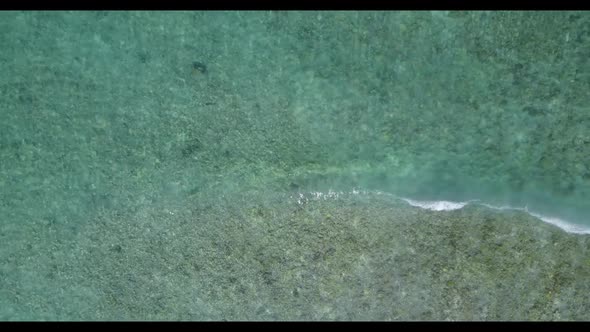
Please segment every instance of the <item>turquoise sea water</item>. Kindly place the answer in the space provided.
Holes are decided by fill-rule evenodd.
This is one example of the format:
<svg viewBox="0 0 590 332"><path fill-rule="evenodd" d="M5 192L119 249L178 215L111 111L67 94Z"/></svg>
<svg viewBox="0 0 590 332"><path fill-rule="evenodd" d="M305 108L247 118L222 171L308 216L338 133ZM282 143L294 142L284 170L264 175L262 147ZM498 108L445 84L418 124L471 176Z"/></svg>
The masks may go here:
<svg viewBox="0 0 590 332"><path fill-rule="evenodd" d="M80 283L59 292L67 280L78 280L88 269L77 258L94 253L102 219L108 231L132 232L141 219L161 233L151 222L194 208L193 217L202 220L242 219L249 202L223 210L224 198L255 191L266 197L325 197L331 192L367 192L405 199L411 205L433 210L440 219L466 203L529 213L541 226L549 222L574 237L590 232L590 14L583 12L354 12L228 12L0 12L0 269L0 319L151 319L138 303L111 300L135 287L108 275L93 285ZM225 316L194 299L195 314L182 319L219 319ZM356 318L429 319L429 315L367 316ZM135 245L146 252L166 252L166 246ZM266 272L259 279L283 280L279 272ZM254 218L267 221L283 212L265 212ZM268 318L262 308L250 315L227 317ZM101 303L97 315L79 303ZM187 221L178 220L165 228L182 238L175 229ZM168 282L157 266L149 277ZM208 297L231 304L233 294ZM121 316L106 314L119 305L126 308ZM114 244L109 253L123 252L125 244ZM352 316L330 316L327 309L325 319L345 319ZM283 207L260 201L271 210ZM203 276L213 277L205 263ZM326 300L326 307L338 305Z"/></svg>

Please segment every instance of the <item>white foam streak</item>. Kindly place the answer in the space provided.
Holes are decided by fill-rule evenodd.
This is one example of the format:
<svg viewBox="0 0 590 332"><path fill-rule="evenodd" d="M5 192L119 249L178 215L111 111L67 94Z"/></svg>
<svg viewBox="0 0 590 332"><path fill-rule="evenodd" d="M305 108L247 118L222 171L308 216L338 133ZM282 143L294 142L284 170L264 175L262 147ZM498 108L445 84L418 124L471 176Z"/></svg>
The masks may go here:
<svg viewBox="0 0 590 332"><path fill-rule="evenodd" d="M413 206L418 207L429 210L436 211L448 211L460 209L470 203L466 202L462 202L440 201L421 201L413 200L405 198L400 198L405 201L409 204Z"/></svg>
<svg viewBox="0 0 590 332"><path fill-rule="evenodd" d="M586 227L572 223L557 217L544 215L531 211L526 207L519 207L501 206L499 207L487 204L480 204L492 209L501 210L513 210L522 211L543 221L556 226L560 228L569 233L584 234L590 234L590 228Z"/></svg>
<svg viewBox="0 0 590 332"><path fill-rule="evenodd" d="M527 207L495 206L484 203L478 203L479 200L472 200L464 202L444 201L445 200L435 201L425 201L415 200L403 197L399 197L386 192L374 191L367 191L355 189L349 192L335 192L330 189L327 193L315 192L309 193L310 197L300 192L297 200L299 204L303 204L311 198L313 200L324 200L334 198L338 198L340 195L351 194L355 195L371 193L388 196L402 200L412 206L433 211L449 211L461 209L469 204L478 204L496 210L509 210L522 211L545 222L556 226L569 233L582 234L590 234L590 227L578 225L554 216L543 215L533 211L529 211Z"/></svg>
<svg viewBox="0 0 590 332"><path fill-rule="evenodd" d="M590 234L590 229L586 228L582 226L570 223L558 218L554 217L545 216L538 214L528 212L532 215L546 222L554 225L564 230L569 233L584 234Z"/></svg>
<svg viewBox="0 0 590 332"><path fill-rule="evenodd" d="M557 217L544 215L531 211L526 207L495 206L483 203L475 203L481 205L482 205L495 210L511 210L522 211L543 221L556 226L569 233L582 234L590 234L590 228L572 223ZM434 211L448 211L460 209L476 200L464 202L438 201L418 201L405 198L400 198L410 204L410 205Z"/></svg>

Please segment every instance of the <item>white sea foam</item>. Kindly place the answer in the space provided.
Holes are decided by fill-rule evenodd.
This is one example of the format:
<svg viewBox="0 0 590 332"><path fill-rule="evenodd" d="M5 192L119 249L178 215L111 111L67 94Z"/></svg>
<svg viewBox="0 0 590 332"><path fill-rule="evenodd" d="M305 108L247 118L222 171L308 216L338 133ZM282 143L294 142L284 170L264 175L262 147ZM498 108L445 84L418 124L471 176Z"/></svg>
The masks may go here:
<svg viewBox="0 0 590 332"><path fill-rule="evenodd" d="M437 201L418 201L405 198L399 198L414 206L435 211L447 211L460 209L471 203L482 205L495 210L513 210L522 211L543 221L556 226L569 233L584 234L590 234L590 227L576 224L557 217L544 215L530 210L526 207L496 206L484 203L473 203L479 200L473 200L465 202Z"/></svg>
<svg viewBox="0 0 590 332"><path fill-rule="evenodd" d="M492 209L505 210L514 210L523 211L543 221L556 226L560 228L569 233L584 234L590 234L590 228L586 226L579 225L565 220L554 216L550 216L541 214L530 210L526 207L517 207L503 206L499 207L486 204L480 204Z"/></svg>
<svg viewBox="0 0 590 332"><path fill-rule="evenodd" d="M546 222L554 225L564 230L569 233L586 234L590 234L590 228L571 223L559 218L541 215L536 213L528 212L532 215Z"/></svg>
<svg viewBox="0 0 590 332"><path fill-rule="evenodd" d="M496 206L484 203L474 203L477 204L482 205L495 210L511 210L522 211L543 221L556 226L569 233L584 234L590 234L590 227L579 225L554 216L548 216L530 210L526 207ZM414 206L435 211L447 211L461 209L467 205L479 201L477 200L473 200L465 202L437 201L418 201L405 198L399 198Z"/></svg>
<svg viewBox="0 0 590 332"><path fill-rule="evenodd" d="M450 211L460 209L470 204L478 204L496 210L511 210L522 211L545 222L556 226L569 233L582 234L590 234L590 227L577 224L567 221L558 217L545 215L530 210L526 207L496 206L480 202L476 199L463 202L445 201L446 200L434 201L424 201L401 197L389 193L378 191L369 191L354 189L349 192L341 191L337 192L330 190L326 193L318 192L310 192L307 196L299 192L298 199L298 203L302 204L310 199L315 200L324 200L332 198L337 198L342 195L349 194L357 195L370 193L388 196L405 201L409 205L432 211Z"/></svg>
<svg viewBox="0 0 590 332"><path fill-rule="evenodd" d="M405 201L409 204L413 206L418 207L429 210L436 211L448 211L460 209L470 203L468 202L463 202L441 201L420 201L404 198L400 198Z"/></svg>

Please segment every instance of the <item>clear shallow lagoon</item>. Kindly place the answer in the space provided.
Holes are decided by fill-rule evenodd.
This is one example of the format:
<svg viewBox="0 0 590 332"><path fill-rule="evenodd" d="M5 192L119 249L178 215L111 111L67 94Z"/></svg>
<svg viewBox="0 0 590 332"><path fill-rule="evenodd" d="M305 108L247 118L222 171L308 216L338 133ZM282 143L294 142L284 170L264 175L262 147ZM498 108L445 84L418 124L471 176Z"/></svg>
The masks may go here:
<svg viewBox="0 0 590 332"><path fill-rule="evenodd" d="M429 319L501 320L588 319L588 303L590 197L590 15L585 12L1 12L0 24L0 320L195 319Z"/></svg>

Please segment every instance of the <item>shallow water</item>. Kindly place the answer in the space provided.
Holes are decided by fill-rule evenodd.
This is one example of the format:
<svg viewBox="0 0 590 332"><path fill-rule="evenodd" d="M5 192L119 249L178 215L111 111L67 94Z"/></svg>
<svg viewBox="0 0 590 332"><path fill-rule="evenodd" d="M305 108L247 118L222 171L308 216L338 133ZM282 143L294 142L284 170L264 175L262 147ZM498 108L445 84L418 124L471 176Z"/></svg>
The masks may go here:
<svg viewBox="0 0 590 332"><path fill-rule="evenodd" d="M588 252L585 238L590 233L590 14L585 12L0 12L0 320L63 320L64 319L586 319L590 305L583 295ZM412 265L410 259L395 273L401 281L392 285L370 264L419 255L423 265ZM428 229L408 225L408 247L395 246L402 235L395 233L396 221L406 225L440 219L444 231L436 236ZM382 312L375 307L380 305L402 305L403 301L383 302L381 293L405 297L405 287L417 292L406 299L412 309ZM314 244L313 232L324 231L338 243L307 252L294 239ZM517 303L505 288L511 288L529 308L514 314L496 305L499 298ZM266 299L275 306L253 305L241 308L234 299L244 293ZM436 237L455 261L429 253L427 237ZM412 282L404 273L432 273L437 285L418 291L428 280ZM469 260L481 240L482 259L466 264L475 270L444 266ZM272 247L296 246L286 257L301 263L287 263L274 256ZM494 261L494 249L519 251L513 261ZM515 267L506 286L497 263ZM382 231L398 234L377 244L367 240ZM506 233L535 242L519 248L517 239L505 240ZM399 215L381 220L379 211L399 210ZM244 250L261 250L241 256L229 247L235 244ZM206 292L189 278L197 278L217 293ZM337 214L343 228L323 224ZM275 229L276 224L289 221L293 232ZM197 232L203 244L192 243L186 232ZM354 226L369 217L377 220L365 228ZM248 240L240 238L239 226L252 232ZM457 235L474 241L455 247ZM220 268L202 262L208 259L224 262ZM125 276L106 271L126 266ZM515 266L524 264L531 270L520 275ZM550 266L538 269L536 261L549 260ZM475 275L487 280L473 289ZM363 294L363 303L355 303L354 297ZM465 280L440 280L441 275ZM272 240L273 231L285 245ZM153 299L137 292L155 293ZM526 282L541 286L529 290ZM236 275L215 283L220 276ZM321 280L321 288L308 280ZM180 296L175 302L166 292ZM364 263L373 267L362 273Z"/></svg>

